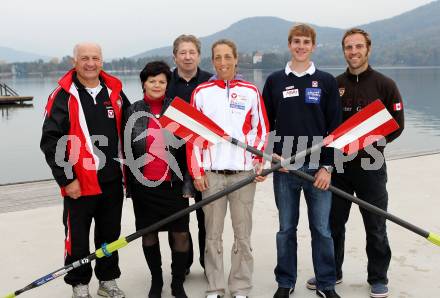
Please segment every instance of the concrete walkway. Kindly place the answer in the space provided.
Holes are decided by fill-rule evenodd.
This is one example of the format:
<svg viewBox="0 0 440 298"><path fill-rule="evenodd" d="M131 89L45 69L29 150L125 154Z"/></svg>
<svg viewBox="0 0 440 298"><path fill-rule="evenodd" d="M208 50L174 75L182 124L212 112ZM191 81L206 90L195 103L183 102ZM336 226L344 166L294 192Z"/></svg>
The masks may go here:
<svg viewBox="0 0 440 298"><path fill-rule="evenodd" d="M10 199L4 192L6 185L0 188L0 297L25 286L34 280L62 266L63 258L63 245L62 208L61 204L30 205L33 209L2 206L2 200ZM395 160L388 161L390 202L389 211L394 214L432 232L440 234L440 196L438 192L440 188L440 154ZM439 297L440 289L440 248L417 235L389 222L389 236L393 253L389 274L391 297L405 298L416 297ZM271 298L277 286L274 280L273 270L276 261L275 234L278 228L277 211L274 202L271 178L258 186L255 204L254 215L253 245L255 256L254 288L252 292L252 298ZM344 282L337 286L337 292L343 297L355 298L360 297L368 297L369 288L366 282L365 234L358 208L353 208L347 231L346 261L344 265ZM120 251L120 265L123 273L119 283L129 298L146 297L149 281L146 264L142 254L139 240ZM300 223L298 229L298 279L294 297L316 297L314 293L306 289L304 285L307 278L313 275L310 244L310 235L307 224L306 208L303 200ZM70 297L72 291L64 283L61 277L43 286L20 295L20 297ZM204 297L206 282L200 265L195 262L185 284L189 297ZM169 286L170 278L170 254L165 234L161 232L165 283L163 297L171 297ZM128 235L134 231L134 219L131 201L127 199L123 213L123 234ZM225 225L224 241L225 249L225 267L229 268L229 251L232 244L232 233L229 218ZM92 296L96 297L97 282L95 278L91 282ZM193 214L191 220L191 229L196 236L196 220ZM48 193L53 194L54 189L49 187ZM26 186L15 187L17 192Z"/></svg>

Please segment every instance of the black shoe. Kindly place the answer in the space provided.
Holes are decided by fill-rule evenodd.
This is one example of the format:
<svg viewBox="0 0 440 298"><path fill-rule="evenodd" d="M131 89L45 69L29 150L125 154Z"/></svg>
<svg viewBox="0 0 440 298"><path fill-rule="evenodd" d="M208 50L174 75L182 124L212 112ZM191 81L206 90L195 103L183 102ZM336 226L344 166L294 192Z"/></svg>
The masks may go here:
<svg viewBox="0 0 440 298"><path fill-rule="evenodd" d="M174 297L179 298L188 298L188 297L185 292L183 285L183 283L177 282L178 283L174 282L176 283L171 283L171 292Z"/></svg>
<svg viewBox="0 0 440 298"><path fill-rule="evenodd" d="M306 285L307 289L312 290L316 290L317 286L317 282L315 277L311 277L313 278L308 279L306 283ZM341 277L339 278L337 278L335 284L337 285L342 283L343 282L343 278Z"/></svg>
<svg viewBox="0 0 440 298"><path fill-rule="evenodd" d="M186 294L184 289L183 284L185 280L185 275L188 269L185 266L187 262L188 254L187 252L178 252L172 251L172 261L171 268L172 274L171 291L173 296L177 298L189 298Z"/></svg>
<svg viewBox="0 0 440 298"><path fill-rule="evenodd" d="M143 249L146 260L151 273L151 287L148 294L148 298L161 298L161 296L163 285L163 279L162 275L160 245L157 243L151 246L143 246Z"/></svg>
<svg viewBox="0 0 440 298"><path fill-rule="evenodd" d="M294 292L294 288L288 288L278 287L278 288L273 297L274 298L288 298L290 294L292 294Z"/></svg>
<svg viewBox="0 0 440 298"><path fill-rule="evenodd" d="M155 279L154 277L152 278L151 287L149 291L148 298L161 298L162 291L163 285L163 280L156 277Z"/></svg>
<svg viewBox="0 0 440 298"><path fill-rule="evenodd" d="M327 298L342 298L334 291L336 290L318 290L317 288L316 293L316 295L320 297Z"/></svg>

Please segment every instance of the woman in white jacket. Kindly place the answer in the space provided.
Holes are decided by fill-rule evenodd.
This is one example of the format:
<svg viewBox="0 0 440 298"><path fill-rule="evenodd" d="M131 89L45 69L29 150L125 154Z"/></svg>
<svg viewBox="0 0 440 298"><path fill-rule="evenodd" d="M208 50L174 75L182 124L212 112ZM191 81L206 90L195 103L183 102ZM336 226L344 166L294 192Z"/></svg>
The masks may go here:
<svg viewBox="0 0 440 298"><path fill-rule="evenodd" d="M194 90L191 100L191 104L218 124L227 134L260 150L264 150L265 140L269 129L263 100L256 86L243 80L236 73L236 69L238 58L236 45L232 41L223 39L212 44L212 62L217 74L207 82L200 85ZM231 254L231 268L228 281L229 289L233 297L240 298L247 297L252 287L253 258L250 240L252 225L252 213L255 190L255 182L244 187L204 207L206 234L205 270L208 281L207 298L217 298L225 295L222 236L228 201L230 206L231 217L234 233L234 242ZM225 142L213 146L204 150L194 145L187 145L188 168L194 180L195 187L202 192L203 198L213 194L252 174L254 170L261 171L262 167L262 161L243 149ZM263 181L265 177L257 176L256 182Z"/></svg>

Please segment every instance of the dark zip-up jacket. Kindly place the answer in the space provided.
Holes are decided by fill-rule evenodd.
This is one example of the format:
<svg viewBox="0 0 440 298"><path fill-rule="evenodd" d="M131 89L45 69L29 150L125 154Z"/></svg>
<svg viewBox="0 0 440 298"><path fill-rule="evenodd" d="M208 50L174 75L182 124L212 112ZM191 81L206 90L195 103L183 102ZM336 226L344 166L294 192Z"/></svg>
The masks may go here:
<svg viewBox="0 0 440 298"><path fill-rule="evenodd" d="M199 85L209 80L212 76L214 75L199 68L198 68L195 76L188 82L184 79L179 76L177 68L175 68L172 74L171 80L168 85L166 95L173 99L176 95L189 103L191 98L191 95L194 89Z"/></svg>
<svg viewBox="0 0 440 298"><path fill-rule="evenodd" d="M344 121L353 115L361 109L377 99L380 99L398 124L400 128L386 137L387 143L396 139L402 132L404 128L404 109L401 95L394 81L386 76L376 71L369 66L367 70L358 75L351 74L348 69L342 74L337 77L338 87L342 102L343 116ZM356 156L361 157L370 156L363 149ZM376 142L374 145L379 151L383 152L384 146L377 146Z"/></svg>
<svg viewBox="0 0 440 298"><path fill-rule="evenodd" d="M127 153L131 151L133 160L138 160L139 165L136 165L140 172L138 173L143 173L144 164L147 158L139 158L146 153L146 138L148 133L147 129L150 118L144 113L148 113L151 117L151 110L149 105L143 100L139 100L131 105L124 113L124 127L126 131L128 128L128 133L125 137L130 136L130 138L124 140L124 151L127 159ZM183 181L183 186L182 191L184 195L194 195L194 187L190 176L187 170L185 152L185 146L183 141L178 139L165 129L162 129L167 145L164 149L167 151L168 163L171 173L171 184ZM140 183L130 169L126 170L128 180L126 185L129 189L133 183ZM162 114L172 101L170 97L165 97L161 113ZM129 117L140 111L139 116Z"/></svg>

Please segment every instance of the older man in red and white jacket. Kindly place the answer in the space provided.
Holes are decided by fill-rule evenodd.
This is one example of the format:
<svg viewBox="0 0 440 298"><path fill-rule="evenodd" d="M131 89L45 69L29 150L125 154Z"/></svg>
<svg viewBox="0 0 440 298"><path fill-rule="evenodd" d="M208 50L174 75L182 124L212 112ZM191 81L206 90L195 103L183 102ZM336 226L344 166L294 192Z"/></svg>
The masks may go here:
<svg viewBox="0 0 440 298"><path fill-rule="evenodd" d="M123 92L121 82L116 78L102 71L102 54L99 45L91 43L81 43L74 47L74 67L60 79L59 85L49 97L46 108L40 146L52 171L55 180L59 184L64 201L63 221L65 228L65 265L89 255L89 235L92 218L95 222L95 247L117 240L120 234L123 196L122 169L118 159L122 157L121 152L122 110L130 104ZM117 286L115 281L120 275L117 252L107 258L96 259L95 273L100 282L98 294L108 297L124 298L124 294ZM73 298L90 298L88 286L92 276L92 269L90 264L71 270L65 277L65 282L73 286Z"/></svg>

